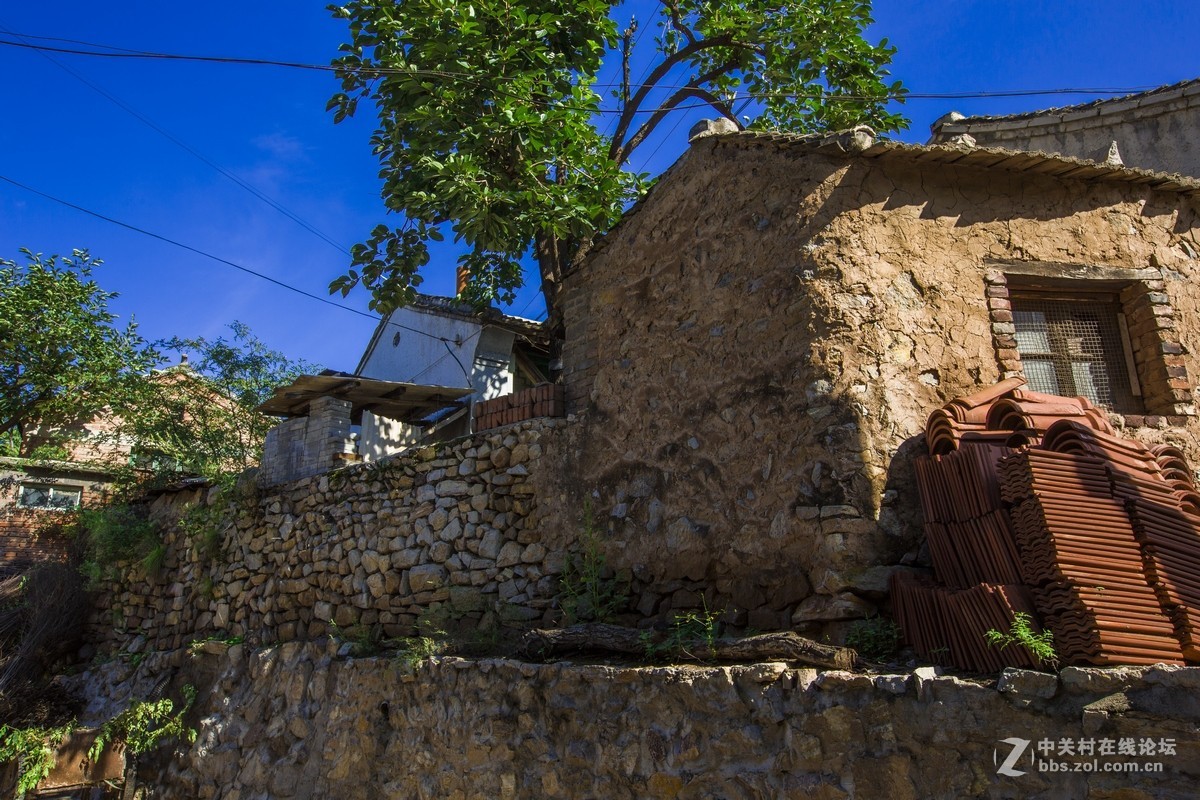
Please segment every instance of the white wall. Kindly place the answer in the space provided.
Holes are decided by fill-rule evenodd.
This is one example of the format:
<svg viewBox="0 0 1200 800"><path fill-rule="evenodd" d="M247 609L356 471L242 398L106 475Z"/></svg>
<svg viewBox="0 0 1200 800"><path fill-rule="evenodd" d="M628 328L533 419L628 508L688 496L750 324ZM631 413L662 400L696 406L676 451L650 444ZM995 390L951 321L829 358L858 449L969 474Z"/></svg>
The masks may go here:
<svg viewBox="0 0 1200 800"><path fill-rule="evenodd" d="M425 312L415 308L402 308L392 313L388 319L390 323L383 328L372 352L359 371L367 378L432 385L467 388L473 386L470 374L482 326L478 323ZM417 329L433 336L424 335L408 329Z"/></svg>

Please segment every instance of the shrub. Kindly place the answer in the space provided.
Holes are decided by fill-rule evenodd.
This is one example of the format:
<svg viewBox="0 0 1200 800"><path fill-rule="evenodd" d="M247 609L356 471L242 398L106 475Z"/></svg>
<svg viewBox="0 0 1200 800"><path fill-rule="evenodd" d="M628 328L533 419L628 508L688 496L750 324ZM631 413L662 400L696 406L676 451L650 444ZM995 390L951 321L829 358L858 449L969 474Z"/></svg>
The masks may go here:
<svg viewBox="0 0 1200 800"><path fill-rule="evenodd" d="M854 622L847 633L846 645L857 651L860 656L871 661L883 661L895 655L901 644L901 633L897 624L891 620L876 616Z"/></svg>

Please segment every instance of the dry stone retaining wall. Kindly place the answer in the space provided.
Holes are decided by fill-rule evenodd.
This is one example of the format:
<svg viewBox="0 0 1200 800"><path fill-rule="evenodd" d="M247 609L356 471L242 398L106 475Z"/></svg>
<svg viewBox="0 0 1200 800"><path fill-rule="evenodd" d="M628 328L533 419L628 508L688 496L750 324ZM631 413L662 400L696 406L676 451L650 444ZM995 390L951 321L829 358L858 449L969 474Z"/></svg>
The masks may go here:
<svg viewBox="0 0 1200 800"><path fill-rule="evenodd" d="M383 658L339 658L336 642L293 643L259 651L210 643L199 655L155 653L135 670L127 663L112 663L78 679L93 701L86 714L101 718L174 668L174 692L188 680L202 689L192 721L200 733L194 745L140 764L139 775L162 798L245 800L252 798L458 798L815 798L822 800L1009 798L1140 800L1192 797L1200 772L1200 668L1065 669L1060 676L1014 670L990 682L936 675L931 668L907 674L872 675L790 668L781 662L729 667L622 667L443 658L425 662L410 674ZM1107 739L1114 751L1130 742L1142 755L1058 756L1059 742L1090 742L1094 753ZM1000 741L1011 737L1030 742L1011 777L996 773L1013 746ZM1029 757L1044 741L1051 741L1060 771L1040 773ZM1105 765L1161 763L1162 772L1113 772ZM1096 771L1066 771L1094 759Z"/></svg>
<svg viewBox="0 0 1200 800"><path fill-rule="evenodd" d="M190 533L176 521L185 512L184 495L159 499L157 512L169 519L164 564L156 574L145 578L135 566L127 572L132 578L110 580L98 594L93 629L96 642L133 651L170 650L207 636L243 636L255 641L286 641L322 635L334 624L343 631L361 625L387 637L410 635L423 614L436 625L525 624L548 622L557 614L554 601L567 550L559 531L545 528L538 490L543 439L563 422L536 420L368 465L360 465L232 499L212 498L219 512L208 524L219 526L220 553L206 554L195 531Z"/></svg>

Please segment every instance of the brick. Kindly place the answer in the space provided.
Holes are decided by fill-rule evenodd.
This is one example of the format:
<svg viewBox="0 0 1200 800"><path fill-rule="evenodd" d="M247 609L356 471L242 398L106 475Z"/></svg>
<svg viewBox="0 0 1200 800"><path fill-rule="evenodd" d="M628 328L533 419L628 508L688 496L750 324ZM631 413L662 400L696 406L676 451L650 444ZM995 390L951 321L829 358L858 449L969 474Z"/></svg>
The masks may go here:
<svg viewBox="0 0 1200 800"><path fill-rule="evenodd" d="M1011 323L1013 320L1013 315L1011 311L998 309L991 312L991 319L993 323Z"/></svg>

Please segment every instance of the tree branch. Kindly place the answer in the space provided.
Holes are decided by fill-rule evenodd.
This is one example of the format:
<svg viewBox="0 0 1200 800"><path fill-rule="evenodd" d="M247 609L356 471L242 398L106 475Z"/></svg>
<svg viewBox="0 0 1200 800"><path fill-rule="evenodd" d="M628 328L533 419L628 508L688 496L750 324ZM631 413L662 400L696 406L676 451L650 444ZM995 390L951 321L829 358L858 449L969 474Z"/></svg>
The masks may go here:
<svg viewBox="0 0 1200 800"><path fill-rule="evenodd" d="M609 157L615 160L620 152L626 134L638 110L654 87L677 65L686 62L704 50L721 47L744 46L734 42L731 36L722 36L703 40L688 45L662 61L650 74L623 110L610 146Z"/></svg>
<svg viewBox="0 0 1200 800"><path fill-rule="evenodd" d="M664 7L668 11L668 15L672 26L688 40L689 44L696 44L698 41L691 29L684 25L679 14L677 3L672 0L672 2L664 3Z"/></svg>
<svg viewBox="0 0 1200 800"><path fill-rule="evenodd" d="M707 103L724 116L735 123L739 129L743 127L738 121L731 108L710 92L698 85L724 71L723 67L721 70L715 70L698 79L695 84L691 84L679 90L654 112L650 119L637 130L627 143L621 146L614 157L618 164L622 164L631 156L633 152L677 104L690 97L694 97Z"/></svg>

